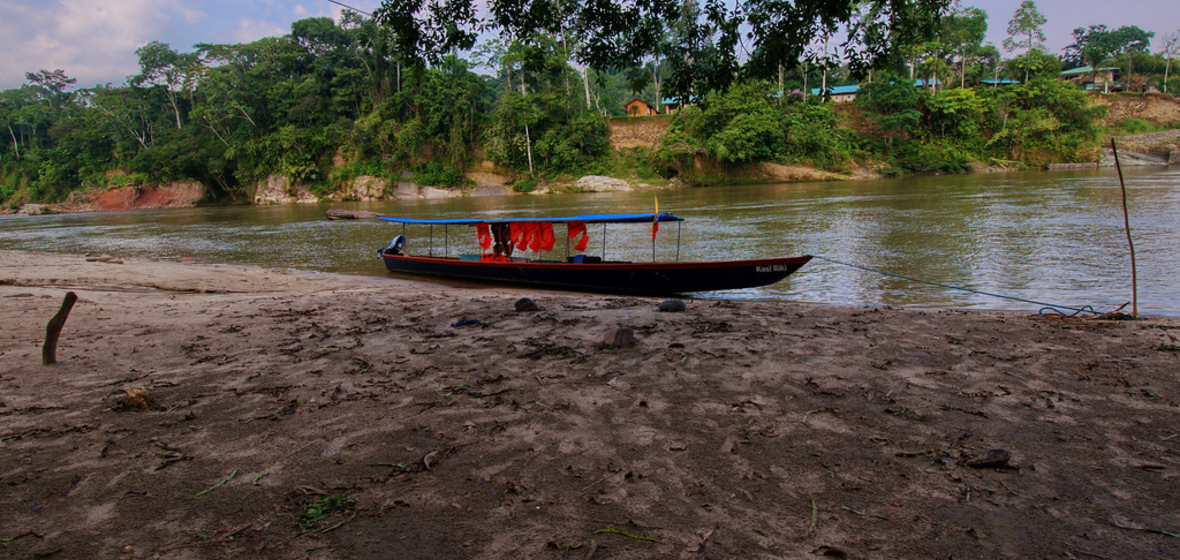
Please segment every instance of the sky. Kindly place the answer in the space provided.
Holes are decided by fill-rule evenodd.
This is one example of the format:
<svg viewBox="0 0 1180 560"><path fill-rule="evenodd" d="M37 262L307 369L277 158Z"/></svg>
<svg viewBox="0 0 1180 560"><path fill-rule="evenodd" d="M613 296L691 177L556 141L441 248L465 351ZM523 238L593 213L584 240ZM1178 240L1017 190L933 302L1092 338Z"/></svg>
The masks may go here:
<svg viewBox="0 0 1180 560"><path fill-rule="evenodd" d="M4 49L0 53L0 89L15 88L26 82L25 72L60 69L77 80L77 88L105 84L120 85L139 70L135 50L151 41L160 41L181 52L189 52L196 43L240 43L289 33L291 23L302 18L327 16L338 19L343 8L326 0L0 0L0 37L4 37ZM1101 24L1114 28L1130 24L1157 33L1151 49L1158 52L1162 34L1180 30L1180 13L1175 0L1040 0L1035 3L1048 20L1043 27L1049 52L1058 53L1071 42L1073 28ZM963 0L964 5L980 7L989 13L988 40L999 47L1007 36L1007 25L1021 0ZM370 13L380 5L380 0L340 0L345 4Z"/></svg>

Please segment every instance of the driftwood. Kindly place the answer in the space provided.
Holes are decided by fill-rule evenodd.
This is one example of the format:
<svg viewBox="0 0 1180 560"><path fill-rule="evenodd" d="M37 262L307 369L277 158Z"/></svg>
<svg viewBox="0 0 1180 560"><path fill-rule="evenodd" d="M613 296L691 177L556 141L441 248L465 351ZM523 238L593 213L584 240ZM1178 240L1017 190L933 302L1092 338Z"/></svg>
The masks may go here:
<svg viewBox="0 0 1180 560"><path fill-rule="evenodd" d="M61 307L57 313L49 322L46 331L46 335L43 348L43 365L48 365L56 363L56 349L60 333L72 308L78 298L74 292L67 292L64 299Z"/></svg>
<svg viewBox="0 0 1180 560"><path fill-rule="evenodd" d="M359 210L330 209L325 213L328 220L353 219L369 219L381 217L383 215L376 212Z"/></svg>

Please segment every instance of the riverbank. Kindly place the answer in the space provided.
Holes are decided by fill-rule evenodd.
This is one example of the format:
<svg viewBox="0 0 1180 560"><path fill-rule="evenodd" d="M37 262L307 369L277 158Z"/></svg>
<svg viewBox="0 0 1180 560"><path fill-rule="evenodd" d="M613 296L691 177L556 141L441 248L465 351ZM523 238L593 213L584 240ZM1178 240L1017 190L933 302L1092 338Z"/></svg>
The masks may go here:
<svg viewBox="0 0 1180 560"><path fill-rule="evenodd" d="M547 182L526 193L518 192L507 186L509 177L488 171L468 172L474 186L469 188L444 188L369 176L357 177L341 190L321 198L308 187L277 176L260 182L250 203L258 205L316 204L325 201L356 202L432 200L467 197L540 196L572 192L585 193L601 193L635 191L652 191L685 186L677 179L657 183L625 180L607 176L591 175L564 182ZM16 207L0 206L0 214L10 213L36 215L191 207L210 198L207 188L199 183L185 182L158 186L132 185L106 191L77 192L61 203L30 203ZM741 171L719 176L724 184L765 184L877 179L882 177L869 167L859 168L847 174L838 174L809 167L763 163L745 166Z"/></svg>
<svg viewBox="0 0 1180 560"><path fill-rule="evenodd" d="M409 171L396 178L359 175L339 185L336 190L322 195L310 185L301 184L278 174L252 183L241 203L261 205L318 203L325 200L354 202L508 196L523 194L512 187L518 176L495 166L491 161L484 161L464 172L468 188L448 188L417 184ZM0 213L43 214L133 210L191 206L213 199L207 186L195 181L180 181L161 185L130 184L111 189L72 192L64 202L0 205ZM841 173L800 165L786 165L769 162L723 165L704 157L693 157L685 170L687 181L721 185L879 180L890 173L891 164L864 160L856 167ZM1142 119L1159 126L1170 126L1180 114L1180 102L1161 95L1133 96L1089 96L1089 102L1109 108L1103 124L1111 128L1126 120ZM1117 136L1122 166L1157 166L1180 165L1177 130ZM609 192L664 189L684 185L678 177L667 181L645 182L639 178L639 169L632 169L629 179L595 175L538 183L526 194L537 195L572 192ZM616 119L611 122L611 146L617 150L656 148L670 120L660 119ZM1108 139L1096 143L1088 160L1039 166L1053 172L1115 167ZM965 163L971 174L1030 170L1027 162L994 160ZM109 171L110 178L124 175L122 170Z"/></svg>
<svg viewBox="0 0 1180 560"><path fill-rule="evenodd" d="M483 171L469 173L475 183L473 188L443 188L368 176L357 177L348 187L323 199L315 194L305 185L292 184L289 180L273 177L261 183L251 203L257 205L316 204L324 201L353 202L432 200L467 197L540 196L572 192L585 193L603 193L647 190L652 191L683 187L683 183L675 179L659 183L632 181L598 175L584 176L572 181L543 183L529 193L520 193L507 186L509 177ZM16 207L0 206L0 214L19 214L38 215L193 207L203 200L209 200L208 189L199 183L184 182L156 186L130 185L111 190L73 193L66 201L59 203L28 203ZM761 163L745 166L741 172L713 176L720 177L719 184L764 184L866 180L883 178L874 167L861 167L843 175L810 167ZM1009 169L982 166L978 172L992 172Z"/></svg>
<svg viewBox="0 0 1180 560"><path fill-rule="evenodd" d="M686 313L658 313L655 299L502 289L462 289L404 280L146 261L90 262L81 257L0 251L0 388L0 509L0 546L9 557L204 558L530 557L534 558L1005 557L1173 557L1180 554L1176 508L1180 453L1178 320L1080 321L1009 314L804 305L690 301ZM79 298L63 329L55 366L40 365L40 339L67 289ZM604 348L605 333L621 326L634 330L636 347ZM1012 457L1003 467L974 468L969 461L1001 448ZM512 304L523 295L536 300L542 312L517 313Z"/></svg>

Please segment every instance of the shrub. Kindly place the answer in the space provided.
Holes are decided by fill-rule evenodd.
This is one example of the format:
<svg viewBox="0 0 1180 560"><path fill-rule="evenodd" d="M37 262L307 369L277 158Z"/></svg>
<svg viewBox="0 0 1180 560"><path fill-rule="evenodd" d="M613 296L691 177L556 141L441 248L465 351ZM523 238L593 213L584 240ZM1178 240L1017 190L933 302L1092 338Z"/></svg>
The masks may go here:
<svg viewBox="0 0 1180 560"><path fill-rule="evenodd" d="M780 109L779 119L784 135L781 154L789 161L809 162L815 166L825 169L835 169L852 159L854 131L840 126L831 104L817 101L797 101L785 103Z"/></svg>
<svg viewBox="0 0 1180 560"><path fill-rule="evenodd" d="M748 84L738 84L724 94L710 101L703 109L687 108L682 112L672 126L691 137L690 144L703 146L711 156L721 162L744 163L770 160L775 158L782 146L784 137L782 127L770 102L764 92Z"/></svg>
<svg viewBox="0 0 1180 560"><path fill-rule="evenodd" d="M1117 134L1126 135L1142 134L1160 131L1162 127L1136 118L1128 118L1117 123L1115 130Z"/></svg>
<svg viewBox="0 0 1180 560"><path fill-rule="evenodd" d="M460 169L448 166L436 161L432 161L414 168L415 177L414 181L420 185L440 186L448 188L456 188L466 186L472 183L463 173Z"/></svg>
<svg viewBox="0 0 1180 560"><path fill-rule="evenodd" d="M528 193L534 191L538 185L538 180L535 178L523 178L516 181L511 185L513 190L520 193Z"/></svg>

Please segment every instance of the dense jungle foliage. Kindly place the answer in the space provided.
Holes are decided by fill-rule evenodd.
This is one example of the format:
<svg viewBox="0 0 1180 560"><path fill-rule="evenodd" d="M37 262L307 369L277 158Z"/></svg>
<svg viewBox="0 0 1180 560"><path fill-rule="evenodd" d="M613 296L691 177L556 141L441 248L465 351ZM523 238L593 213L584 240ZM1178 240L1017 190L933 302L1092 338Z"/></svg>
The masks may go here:
<svg viewBox="0 0 1180 560"><path fill-rule="evenodd" d="M0 204L64 200L73 191L194 179L209 186L217 200L248 201L262 178L283 174L325 196L356 176L369 175L451 187L465 187L464 171L486 159L517 180L515 187L525 192L543 181L595 174L658 180L678 176L692 184L710 180L692 175L693 158L704 158L734 169L755 162L776 162L843 171L866 162L884 162L888 173L951 173L966 170L970 162L1004 160L1035 165L1092 158L1103 108L1092 108L1077 84L1056 79L1060 68L1088 60L1128 64L1126 84L1168 83L1172 55L1146 53L1148 36L1126 32L1123 44L1104 35L1105 29L1076 30L1078 58L1064 60L1034 48L1005 62L994 46L982 44L987 15L975 7L951 10L931 41L907 48L904 62L860 80L824 51L778 73L777 80L745 76L721 89L681 84L701 94L665 100L679 73L658 51L636 66L602 73L571 63L571 47L564 36L536 34L517 40L490 40L462 58L448 54L423 67L400 54L390 29L348 11L340 23L323 17L296 21L288 35L242 44L198 44L188 53L154 41L138 49L140 72L121 85L74 89L75 81L59 70L27 73L27 84L0 94ZM609 118L619 118L632 98L644 99L660 109L666 101L690 101L670 119L669 132L656 148L616 153L609 149ZM855 104L835 104L814 88L861 83ZM1000 87L980 83L998 77L1024 82ZM1101 49L1085 42L1105 40ZM688 40L672 34L666 42Z"/></svg>
<svg viewBox="0 0 1180 560"><path fill-rule="evenodd" d="M211 186L217 197L237 201L247 199L257 181L273 174L285 175L325 195L339 182L363 174L392 177L411 169L422 183L461 187L464 170L480 152L498 164L524 174L591 169L607 155L607 125L595 106L623 111L626 77L605 75L589 91L551 40L542 48L527 49L517 44L486 48L479 61L495 71L495 77L474 73L471 62L450 55L428 68L402 64L388 42L388 34L371 20L352 16L338 24L325 17L296 21L289 35L236 45L201 44L188 54L157 42L138 49L141 71L122 85L70 90L75 81L60 71L29 73L27 86L0 92L0 124L8 137L0 146L0 201L55 201L78 189L193 179Z"/></svg>

